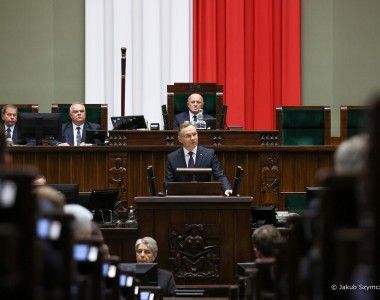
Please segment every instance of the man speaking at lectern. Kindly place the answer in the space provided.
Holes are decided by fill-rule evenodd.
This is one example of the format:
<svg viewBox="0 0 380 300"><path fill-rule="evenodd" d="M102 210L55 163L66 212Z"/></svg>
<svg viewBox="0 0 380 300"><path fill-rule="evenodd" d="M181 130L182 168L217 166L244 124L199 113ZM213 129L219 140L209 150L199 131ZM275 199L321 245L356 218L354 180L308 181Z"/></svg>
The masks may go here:
<svg viewBox="0 0 380 300"><path fill-rule="evenodd" d="M228 196L232 194L231 186L227 178L224 174L222 169L213 149L209 149L198 145L198 135L196 127L187 122L181 124L178 133L178 140L184 146L169 154L167 160L167 166L165 180L165 185L166 187L168 182L178 182L182 180L176 174L176 168L212 168L212 173L214 178L221 183L225 195Z"/></svg>

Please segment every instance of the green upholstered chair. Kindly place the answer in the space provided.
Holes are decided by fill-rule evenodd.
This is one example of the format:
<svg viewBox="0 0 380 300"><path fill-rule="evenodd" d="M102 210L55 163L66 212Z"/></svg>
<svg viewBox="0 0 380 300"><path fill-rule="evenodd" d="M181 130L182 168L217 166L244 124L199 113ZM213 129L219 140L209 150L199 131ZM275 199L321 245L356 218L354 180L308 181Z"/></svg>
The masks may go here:
<svg viewBox="0 0 380 300"><path fill-rule="evenodd" d="M90 122L100 124L101 129L107 130L108 126L107 122L108 118L108 104L84 104L86 108L86 120ZM56 113L61 113L62 119L62 124L70 121L69 111L71 104L52 104L51 112Z"/></svg>
<svg viewBox="0 0 380 300"><path fill-rule="evenodd" d="M301 213L307 209L309 205L309 202L307 198L306 192L282 192L280 193L281 203L283 203L284 209L290 212L295 213Z"/></svg>
<svg viewBox="0 0 380 300"><path fill-rule="evenodd" d="M190 94L194 93L198 93L202 95L204 100L204 113L212 116L216 118L216 128L220 128L220 121L222 117L223 103L223 86L215 83L174 83L174 85L167 85L167 105L168 125L168 129L173 129L174 119L175 115L188 110L187 103L187 99Z"/></svg>
<svg viewBox="0 0 380 300"><path fill-rule="evenodd" d="M367 123L367 116L368 106L357 106L341 105L340 108L340 136L342 141L365 130Z"/></svg>
<svg viewBox="0 0 380 300"><path fill-rule="evenodd" d="M18 112L29 112L38 113L39 111L39 105L37 104L11 104L16 106L18 110ZM3 106L2 104L1 109Z"/></svg>
<svg viewBox="0 0 380 300"><path fill-rule="evenodd" d="M280 132L282 139L282 145L326 145L330 144L331 132L331 112L330 107L326 106L284 106L276 108L276 127Z"/></svg>

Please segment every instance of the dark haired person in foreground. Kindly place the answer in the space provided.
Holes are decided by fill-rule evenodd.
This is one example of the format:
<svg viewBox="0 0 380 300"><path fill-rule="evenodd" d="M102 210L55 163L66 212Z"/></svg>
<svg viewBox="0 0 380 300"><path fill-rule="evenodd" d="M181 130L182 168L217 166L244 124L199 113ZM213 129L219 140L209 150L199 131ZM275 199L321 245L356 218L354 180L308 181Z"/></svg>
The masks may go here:
<svg viewBox="0 0 380 300"><path fill-rule="evenodd" d="M153 238L149 237L143 237L145 238L138 239L135 244L136 260L137 263L153 263L157 256L158 251L157 242ZM158 268L158 285L162 290L163 296L173 296L175 293L176 287L173 274L169 271Z"/></svg>
<svg viewBox="0 0 380 300"><path fill-rule="evenodd" d="M62 136L61 143L58 144L58 146L88 146L92 144L85 144L85 138L87 130L100 130L100 125L95 123L87 122L86 119L86 114L85 105L78 103L73 103L70 107L70 113L71 122L68 122L62 125Z"/></svg>
<svg viewBox="0 0 380 300"><path fill-rule="evenodd" d="M272 225L263 225L255 230L252 235L252 242L255 255L256 258L268 258L275 257L279 245L282 240L281 234L277 228Z"/></svg>
<svg viewBox="0 0 380 300"><path fill-rule="evenodd" d="M198 136L197 129L191 124L187 122L180 125L178 133L178 140L183 146L168 155L167 162L167 166L165 180L165 187L168 182L180 182L184 179L180 176L176 175L176 169L179 168L193 167L198 168L212 168L213 177L221 183L224 194L228 196L232 194L231 186L227 178L224 174L219 162L214 151L214 150L203 147L198 145Z"/></svg>

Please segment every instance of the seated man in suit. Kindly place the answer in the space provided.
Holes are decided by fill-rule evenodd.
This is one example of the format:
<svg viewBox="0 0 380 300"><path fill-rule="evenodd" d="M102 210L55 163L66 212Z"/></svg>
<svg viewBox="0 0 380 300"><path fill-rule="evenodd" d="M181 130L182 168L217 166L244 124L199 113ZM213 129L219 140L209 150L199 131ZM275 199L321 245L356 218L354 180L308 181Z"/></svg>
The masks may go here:
<svg viewBox="0 0 380 300"><path fill-rule="evenodd" d="M14 144L16 145L25 144L25 140L21 138L18 131L17 120L18 109L15 105L7 104L2 107L1 112L1 117L4 124L4 131L6 139L8 144Z"/></svg>
<svg viewBox="0 0 380 300"><path fill-rule="evenodd" d="M183 178L179 176L175 172L177 168L195 167L196 168L212 168L213 177L221 183L224 194L228 196L232 194L231 186L227 178L224 174L219 162L215 154L214 150L203 147L198 145L198 135L197 130L194 125L190 124L189 121L181 124L178 133L178 140L183 146L168 155L165 179L165 187L168 182L179 182L183 181Z"/></svg>
<svg viewBox="0 0 380 300"><path fill-rule="evenodd" d="M178 129L180 125L186 121L191 121L196 122L197 120L197 113L198 115L200 109L203 109L204 104L204 100L202 96L201 95L197 93L193 93L188 97L187 104L189 110L185 112L180 113L175 116L174 126L174 129ZM203 115L204 119L213 118L211 115L207 115L205 114Z"/></svg>
<svg viewBox="0 0 380 300"><path fill-rule="evenodd" d="M62 125L62 136L61 143L58 144L58 146L89 146L85 142L86 130L100 130L100 125L95 123L87 122L86 119L86 115L85 106L79 103L75 103L70 106L70 117L72 121L66 123Z"/></svg>
<svg viewBox="0 0 380 300"><path fill-rule="evenodd" d="M158 251L157 242L153 238L149 237L143 237L145 238L138 239L135 244L136 260L137 263L153 263L157 256ZM173 274L169 271L158 268L158 285L162 290L164 296L173 296L175 293L176 287Z"/></svg>

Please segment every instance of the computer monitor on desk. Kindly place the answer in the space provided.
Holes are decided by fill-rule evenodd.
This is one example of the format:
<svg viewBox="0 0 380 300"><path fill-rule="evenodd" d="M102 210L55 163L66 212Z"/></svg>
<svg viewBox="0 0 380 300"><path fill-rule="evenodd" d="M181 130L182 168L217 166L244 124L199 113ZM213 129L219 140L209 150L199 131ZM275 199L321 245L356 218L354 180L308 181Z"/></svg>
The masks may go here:
<svg viewBox="0 0 380 300"><path fill-rule="evenodd" d="M129 130L146 129L147 127L144 116L142 115L132 115L128 116L125 116L111 117L111 121L113 125L113 129L116 130Z"/></svg>
<svg viewBox="0 0 380 300"><path fill-rule="evenodd" d="M21 136L28 139L35 140L37 145L49 144L49 141L59 141L61 138L61 132L62 128L61 115L58 113L24 113L20 112L18 115L18 125Z"/></svg>
<svg viewBox="0 0 380 300"><path fill-rule="evenodd" d="M209 182L211 179L212 172L212 168L176 168L176 174L179 179L180 177L180 181L187 182Z"/></svg>
<svg viewBox="0 0 380 300"><path fill-rule="evenodd" d="M87 144L104 145L106 140L107 132L106 130L87 130L86 132L85 143Z"/></svg>
<svg viewBox="0 0 380 300"><path fill-rule="evenodd" d="M211 117L209 118L205 118L204 120L206 123L206 128L208 129L215 130L216 128L216 118Z"/></svg>
<svg viewBox="0 0 380 300"><path fill-rule="evenodd" d="M79 200L79 185L77 184L50 184L47 186L49 186L59 191L65 195L66 204L78 204Z"/></svg>
<svg viewBox="0 0 380 300"><path fill-rule="evenodd" d="M111 223L115 222L113 212L115 204L118 199L119 194L119 190L115 189L105 189L103 190L92 190L89 201L89 209L94 215L94 221L103 224L107 223Z"/></svg>
<svg viewBox="0 0 380 300"><path fill-rule="evenodd" d="M150 286L157 286L158 282L158 263L119 263L118 267L120 271L120 285L123 286L125 285L123 281L123 275L126 274L135 276L139 281L139 285Z"/></svg>

